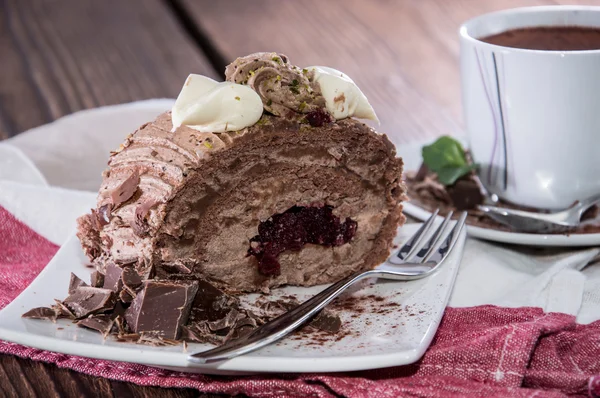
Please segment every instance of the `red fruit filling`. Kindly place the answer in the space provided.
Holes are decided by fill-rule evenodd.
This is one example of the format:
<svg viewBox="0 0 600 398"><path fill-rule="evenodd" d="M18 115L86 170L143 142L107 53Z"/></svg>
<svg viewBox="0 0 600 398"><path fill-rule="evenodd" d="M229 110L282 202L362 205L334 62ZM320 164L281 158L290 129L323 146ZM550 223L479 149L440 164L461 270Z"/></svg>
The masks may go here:
<svg viewBox="0 0 600 398"><path fill-rule="evenodd" d="M337 216L333 215L333 207L329 206L317 207L307 207L295 206L282 213L273 215L267 220L259 224L257 235L250 239L251 245L247 254L257 257L258 263L258 269L261 274L269 276L275 276L280 274L280 265L277 259L278 255L286 250L299 251L307 243L317 244L329 247L343 245L352 239L356 232L357 222L349 218L342 222Z"/></svg>

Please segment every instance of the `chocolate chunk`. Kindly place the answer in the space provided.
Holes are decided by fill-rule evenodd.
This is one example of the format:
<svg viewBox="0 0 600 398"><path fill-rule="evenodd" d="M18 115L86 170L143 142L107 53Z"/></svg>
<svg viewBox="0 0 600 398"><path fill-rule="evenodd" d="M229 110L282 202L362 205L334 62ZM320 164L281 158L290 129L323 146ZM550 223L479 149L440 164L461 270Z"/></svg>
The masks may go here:
<svg viewBox="0 0 600 398"><path fill-rule="evenodd" d="M54 309L47 307L38 307L30 310L22 315L22 318L37 319L49 320L54 321L57 319L57 315Z"/></svg>
<svg viewBox="0 0 600 398"><path fill-rule="evenodd" d="M75 315L78 318L82 318L92 314L108 311L114 308L116 298L112 290L92 287L79 287L75 292L67 297L63 302Z"/></svg>
<svg viewBox="0 0 600 398"><path fill-rule="evenodd" d="M84 286L88 286L87 284L73 273L71 273L68 291L69 294L73 294L76 290L79 287Z"/></svg>
<svg viewBox="0 0 600 398"><path fill-rule="evenodd" d="M147 222L148 215L151 208L158 204L158 201L152 199L144 202L136 207L134 220L130 224L135 234L141 237L145 236L148 232L150 228Z"/></svg>
<svg viewBox="0 0 600 398"><path fill-rule="evenodd" d="M342 323L340 317L328 311L322 310L310 323L311 326L317 329L331 333L336 333L341 329Z"/></svg>
<svg viewBox="0 0 600 398"><path fill-rule="evenodd" d="M109 289L115 292L119 292L123 287L123 283L121 278L123 271L123 269L114 263L110 262L106 265L103 287L105 289Z"/></svg>
<svg viewBox="0 0 600 398"><path fill-rule="evenodd" d="M225 317L229 312L233 308L237 309L239 305L237 299L226 294L209 283L200 279L198 282L198 291L192 305L189 319L194 322L207 321L212 322L217 321Z"/></svg>
<svg viewBox="0 0 600 398"><path fill-rule="evenodd" d="M142 279L132 267L126 267L122 269L121 279L125 287L129 288L130 290L135 291L139 287L140 287L142 283Z"/></svg>
<svg viewBox="0 0 600 398"><path fill-rule="evenodd" d="M83 319L77 322L77 327L78 326L98 331L101 334L106 337L110 331L113 325L114 321L110 315L103 314L101 315L93 315L89 317Z"/></svg>
<svg viewBox="0 0 600 398"><path fill-rule="evenodd" d="M127 304L132 302L134 298L134 294L133 296L129 291L124 289L119 293L119 298L123 303Z"/></svg>
<svg viewBox="0 0 600 398"><path fill-rule="evenodd" d="M91 275L91 286L94 287L102 287L104 284L104 274L103 274L98 271L94 271Z"/></svg>
<svg viewBox="0 0 600 398"><path fill-rule="evenodd" d="M125 313L125 318L129 327L134 333L151 332L164 338L177 339L181 333L181 328L187 321L193 301L198 290L198 282L172 281L157 281L151 280L144 282L143 287Z"/></svg>
<svg viewBox="0 0 600 398"><path fill-rule="evenodd" d="M64 318L75 319L76 317L75 315L62 301L55 299L55 304L53 307L55 310L57 314L58 318Z"/></svg>
<svg viewBox="0 0 600 398"><path fill-rule="evenodd" d="M446 188L454 206L458 211L473 209L478 205L483 203L484 197L479 186L476 181L471 178L466 179L464 178L459 180L454 184Z"/></svg>
<svg viewBox="0 0 600 398"><path fill-rule="evenodd" d="M117 187L110 193L110 197L112 202L115 208L121 204L129 200L135 193L137 191L140 179L137 170L136 170Z"/></svg>

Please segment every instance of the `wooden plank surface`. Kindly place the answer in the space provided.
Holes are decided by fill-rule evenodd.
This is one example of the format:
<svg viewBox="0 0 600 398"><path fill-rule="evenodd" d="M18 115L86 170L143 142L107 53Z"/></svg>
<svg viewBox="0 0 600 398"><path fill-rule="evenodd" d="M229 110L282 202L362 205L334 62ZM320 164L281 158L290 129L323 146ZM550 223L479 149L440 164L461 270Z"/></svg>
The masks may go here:
<svg viewBox="0 0 600 398"><path fill-rule="evenodd" d="M141 0L135 1L101 0L44 1L36 0L0 0L0 140L25 130L51 121L78 110L148 98L176 97L187 74L194 72L216 77L214 70L195 42L191 40L168 5L160 0ZM3 355L0 359L0 397L198 397L198 391L189 389L167 389L148 387L89 376L44 363Z"/></svg>
<svg viewBox="0 0 600 398"><path fill-rule="evenodd" d="M168 6L160 0L127 1L113 0L43 0L0 0L0 60L2 71L0 75L0 129L6 137L78 110L148 98L175 97L187 75L192 72L215 76L214 69L195 44L187 36Z"/></svg>
<svg viewBox="0 0 600 398"><path fill-rule="evenodd" d="M486 12L521 6L556 4L560 2L548 0L406 0L402 1L382 0L303 0L289 1L263 0L245 1L179 0L212 41L228 62L239 56L258 51L279 51L289 56L292 63L302 66L320 64L340 69L353 78L365 93L374 107L381 121L380 131L387 133L396 144L428 139L440 135L461 132L462 126L460 96L458 28L463 21ZM573 3L566 0L559 3Z"/></svg>

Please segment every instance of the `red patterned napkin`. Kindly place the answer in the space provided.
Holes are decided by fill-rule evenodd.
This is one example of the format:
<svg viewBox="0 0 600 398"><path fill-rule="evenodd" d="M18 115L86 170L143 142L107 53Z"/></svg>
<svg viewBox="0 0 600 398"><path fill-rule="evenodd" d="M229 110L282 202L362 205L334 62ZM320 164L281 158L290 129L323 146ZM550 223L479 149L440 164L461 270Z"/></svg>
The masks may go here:
<svg viewBox="0 0 600 398"><path fill-rule="evenodd" d="M0 352L53 363L60 367L98 376L145 385L169 387L190 387L208 393L242 394L259 397L328 397L341 395L354 397L371 396L416 396L437 397L458 396L481 397L485 396L554 397L573 395L600 397L600 321L587 325L576 324L573 316L557 313L544 313L538 308L509 309L489 306L458 309L448 308L434 341L422 360L409 366L340 374L271 375L248 377L231 377L196 375L156 369L140 365L89 359L44 351L6 342L0 340ZM4 307L30 283L52 257L58 248L37 234L0 207L0 308Z"/></svg>

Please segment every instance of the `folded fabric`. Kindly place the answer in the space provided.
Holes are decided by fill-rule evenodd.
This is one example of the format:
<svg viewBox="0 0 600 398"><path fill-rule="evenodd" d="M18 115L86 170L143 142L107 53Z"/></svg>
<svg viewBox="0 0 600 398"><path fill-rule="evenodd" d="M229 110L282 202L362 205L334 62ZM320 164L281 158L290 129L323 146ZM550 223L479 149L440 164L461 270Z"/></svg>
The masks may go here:
<svg viewBox="0 0 600 398"><path fill-rule="evenodd" d="M307 396L328 397L338 395L357 397L366 396L473 396L558 397L570 394L597 396L600 392L600 329L600 321L585 325L577 325L573 316L559 313L545 313L541 308L504 308L486 305L472 308L448 309L434 341L421 361L409 366L341 374L267 375L248 377L229 377L188 374L152 368L140 365L90 359L49 352L0 341L0 352L53 363L59 366L88 374L141 384L168 387L191 387L207 393L243 394L260 397L303 397ZM4 209L0 209L0 309L8 304L34 279L59 248L34 232Z"/></svg>

